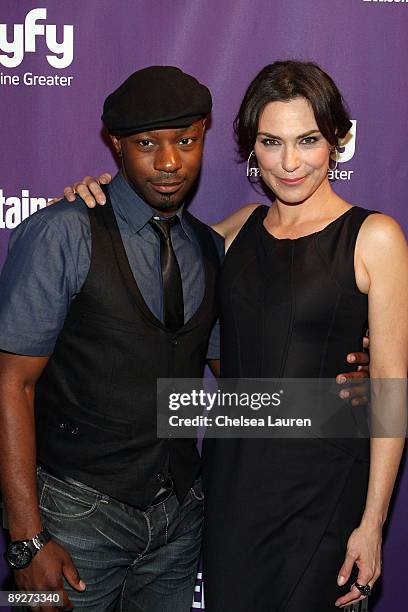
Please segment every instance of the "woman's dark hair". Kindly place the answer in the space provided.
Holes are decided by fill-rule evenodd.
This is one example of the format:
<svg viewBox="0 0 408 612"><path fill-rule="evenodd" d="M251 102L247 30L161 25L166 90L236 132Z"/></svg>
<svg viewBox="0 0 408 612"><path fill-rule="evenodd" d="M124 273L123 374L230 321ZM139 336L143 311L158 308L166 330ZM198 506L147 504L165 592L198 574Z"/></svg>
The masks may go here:
<svg viewBox="0 0 408 612"><path fill-rule="evenodd" d="M251 83L248 88L234 122L234 129L238 143L240 153L245 160L254 147L258 130L258 125L261 112L268 103L278 101L287 101L300 97L305 98L312 107L317 124L321 133L332 146L338 146L340 139L344 138L352 125L345 104L337 87L329 75L319 68L316 64L292 60L278 61L264 67Z"/></svg>

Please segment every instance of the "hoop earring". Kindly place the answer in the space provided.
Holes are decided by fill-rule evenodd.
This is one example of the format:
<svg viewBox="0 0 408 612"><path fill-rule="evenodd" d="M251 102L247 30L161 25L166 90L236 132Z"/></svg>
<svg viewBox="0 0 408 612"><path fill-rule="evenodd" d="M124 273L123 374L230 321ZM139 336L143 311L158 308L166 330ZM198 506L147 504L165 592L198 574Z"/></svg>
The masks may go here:
<svg viewBox="0 0 408 612"><path fill-rule="evenodd" d="M250 165L252 156L256 156L254 150L252 150L248 158L246 168L246 174L248 178L253 177L257 177L261 175L260 170L259 168L255 166L251 167Z"/></svg>
<svg viewBox="0 0 408 612"><path fill-rule="evenodd" d="M333 147L331 150L329 158L329 169L331 172L335 172L337 169L339 161L337 147ZM335 155L334 159L335 161L335 165L332 169L330 166L330 160L334 158L332 156L333 152Z"/></svg>

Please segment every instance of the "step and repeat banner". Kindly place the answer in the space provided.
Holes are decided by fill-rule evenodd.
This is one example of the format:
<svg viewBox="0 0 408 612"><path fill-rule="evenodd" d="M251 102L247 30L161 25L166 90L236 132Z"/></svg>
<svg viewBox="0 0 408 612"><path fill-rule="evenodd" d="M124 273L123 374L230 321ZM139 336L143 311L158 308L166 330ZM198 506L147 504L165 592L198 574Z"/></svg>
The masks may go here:
<svg viewBox="0 0 408 612"><path fill-rule="evenodd" d="M408 165L406 161L408 136L408 0L212 0L0 0L0 156L0 267L5 259L10 232L26 217L47 204L47 199L62 193L63 187L88 174L116 171L115 162L103 137L100 118L103 99L133 71L152 64L177 65L209 86L215 99L211 125L207 133L203 169L191 210L206 222L215 222L246 202L268 202L262 192L248 183L244 165L238 163L231 125L246 87L262 66L276 60L290 58L315 61L334 77L350 108L353 121L352 136L342 150L338 167L332 178L337 193L354 204L392 214L408 230ZM402 470L394 500L384 548L384 570L381 584L375 587L377 612L405 609L405 583L408 572L407 471ZM199 575L193 608L204 609L205 590ZM7 567L0 560L0 583L8 580ZM0 548L4 549L7 534L1 533Z"/></svg>

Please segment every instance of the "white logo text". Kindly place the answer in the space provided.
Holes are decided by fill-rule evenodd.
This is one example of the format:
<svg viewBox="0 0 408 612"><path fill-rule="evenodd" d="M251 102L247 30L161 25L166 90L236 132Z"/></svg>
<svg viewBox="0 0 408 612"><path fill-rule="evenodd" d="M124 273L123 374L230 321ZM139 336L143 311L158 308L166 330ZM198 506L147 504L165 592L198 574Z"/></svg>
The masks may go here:
<svg viewBox="0 0 408 612"><path fill-rule="evenodd" d="M51 66L58 69L62 69L67 67L73 62L73 25L64 25L62 41L58 43L57 36L57 26L49 24L41 24L37 22L47 20L47 8L36 8L27 13L24 24L14 24L13 36L11 40L8 39L7 24L0 24L0 50L6 54L0 54L0 64L8 68L14 68L20 65L24 58L25 53L32 53L36 52L36 41L37 37L45 37L45 42L48 49L52 54L46 55L46 59Z"/></svg>

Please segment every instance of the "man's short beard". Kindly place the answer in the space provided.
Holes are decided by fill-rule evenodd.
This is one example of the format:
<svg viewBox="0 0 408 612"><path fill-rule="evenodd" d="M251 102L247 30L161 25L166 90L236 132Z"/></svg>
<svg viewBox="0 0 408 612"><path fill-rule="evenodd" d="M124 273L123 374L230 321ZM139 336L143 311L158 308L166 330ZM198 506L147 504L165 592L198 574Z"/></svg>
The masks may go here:
<svg viewBox="0 0 408 612"><path fill-rule="evenodd" d="M154 208L157 210L165 212L173 208L178 208L181 206L181 202L175 202L171 200L171 194L162 194L161 197L160 201L154 204Z"/></svg>

